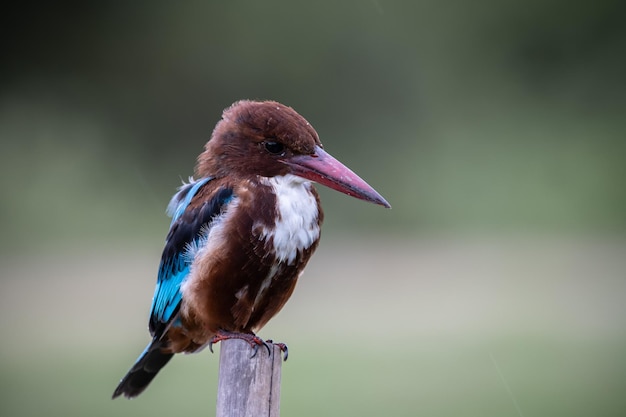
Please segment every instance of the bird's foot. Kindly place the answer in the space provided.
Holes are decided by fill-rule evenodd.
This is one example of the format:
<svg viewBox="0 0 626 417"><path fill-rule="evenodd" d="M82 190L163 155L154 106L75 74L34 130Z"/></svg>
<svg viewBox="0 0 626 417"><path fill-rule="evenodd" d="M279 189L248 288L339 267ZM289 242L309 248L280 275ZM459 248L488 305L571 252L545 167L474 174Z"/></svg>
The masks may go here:
<svg viewBox="0 0 626 417"><path fill-rule="evenodd" d="M288 358L288 348L286 344L282 343L275 343L270 339L269 338L266 342L274 345L278 347L279 347L280 351L283 352L283 361L286 361Z"/></svg>
<svg viewBox="0 0 626 417"><path fill-rule="evenodd" d="M262 339L252 333L243 333L231 332L220 330L211 340L208 346L210 351L213 353L212 345L219 342L230 339L238 339L246 341L253 349L253 353L251 356L251 358L255 357L257 353L260 346L264 346L268 350L268 355L271 353L270 346Z"/></svg>

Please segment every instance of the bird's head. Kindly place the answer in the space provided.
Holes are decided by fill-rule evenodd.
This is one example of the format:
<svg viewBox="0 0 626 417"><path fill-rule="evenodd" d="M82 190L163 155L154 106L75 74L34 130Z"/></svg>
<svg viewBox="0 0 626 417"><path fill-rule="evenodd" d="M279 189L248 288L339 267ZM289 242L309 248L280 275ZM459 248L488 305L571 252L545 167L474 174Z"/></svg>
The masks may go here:
<svg viewBox="0 0 626 417"><path fill-rule="evenodd" d="M200 177L257 176L271 177L292 174L308 180L313 181L354 197L390 208L389 203L362 179L324 150L317 133L309 123L293 109L277 102L267 101L262 102L243 100L235 103L223 112L222 120L216 125L211 138L205 146L204 152L199 155L195 174Z"/></svg>

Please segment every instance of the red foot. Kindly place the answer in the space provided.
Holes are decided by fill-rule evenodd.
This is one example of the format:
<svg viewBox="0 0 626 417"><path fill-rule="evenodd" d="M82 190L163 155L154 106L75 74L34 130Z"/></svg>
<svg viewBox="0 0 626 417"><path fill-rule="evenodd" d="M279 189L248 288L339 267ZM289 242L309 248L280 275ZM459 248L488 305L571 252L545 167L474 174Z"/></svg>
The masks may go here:
<svg viewBox="0 0 626 417"><path fill-rule="evenodd" d="M270 344L277 346L284 353L283 360L286 361L288 357L288 348L286 344L282 343L275 343L271 340L264 341L257 336L251 333L243 333L231 332L220 330L211 340L208 346L210 351L213 353L212 347L214 343L229 339L238 339L246 341L254 350L251 358L256 355L260 346L263 346L268 350L268 356L271 352Z"/></svg>
<svg viewBox="0 0 626 417"><path fill-rule="evenodd" d="M246 341L254 350L254 351L251 357L257 356L256 355L260 346L264 346L268 350L268 355L271 353L270 346L264 341L262 339L251 333L241 333L231 332L220 330L211 340L208 346L210 351L213 353L212 344L225 340L232 339L238 339Z"/></svg>

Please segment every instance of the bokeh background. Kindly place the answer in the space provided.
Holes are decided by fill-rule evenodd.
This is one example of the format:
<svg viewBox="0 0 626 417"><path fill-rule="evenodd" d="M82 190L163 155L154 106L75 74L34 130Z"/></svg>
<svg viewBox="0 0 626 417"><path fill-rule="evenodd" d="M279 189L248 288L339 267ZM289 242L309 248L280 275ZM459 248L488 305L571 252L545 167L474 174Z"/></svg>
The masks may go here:
<svg viewBox="0 0 626 417"><path fill-rule="evenodd" d="M0 416L132 416L210 415L214 414L218 358L207 353L175 358L137 401L109 400L113 389L148 341L146 323L161 247L169 222L163 210L181 179L191 175L195 159L225 106L241 98L278 100L295 108L313 124L330 152L361 175L390 201L394 209L385 210L324 189L320 190L327 215L322 244L289 304L260 334L290 344L290 360L283 366L282 407L283 416L416 416L626 416L626 46L625 3L617 0L572 3L562 0L493 1L418 1L362 0L301 2L267 0L239 1L15 3L3 6L0 79Z"/></svg>

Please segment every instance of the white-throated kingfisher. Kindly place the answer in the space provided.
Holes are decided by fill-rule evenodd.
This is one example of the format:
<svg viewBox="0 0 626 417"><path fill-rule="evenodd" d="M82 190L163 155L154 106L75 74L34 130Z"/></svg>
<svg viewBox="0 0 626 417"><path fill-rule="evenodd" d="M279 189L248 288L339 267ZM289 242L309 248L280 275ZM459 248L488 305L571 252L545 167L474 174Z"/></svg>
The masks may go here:
<svg viewBox="0 0 626 417"><path fill-rule="evenodd" d="M150 314L149 329L153 339L114 391L113 398L123 395L129 398L139 395L175 353L197 351L213 342L231 337L252 338L258 343L255 333L280 311L294 290L297 280L318 244L323 215L318 195L311 182L316 182L351 196L387 207L387 201L365 182L324 150L316 132L306 120L291 108L273 101L256 102L243 100L227 108L197 160L195 176L174 195L168 207L172 219L162 256Z"/></svg>

